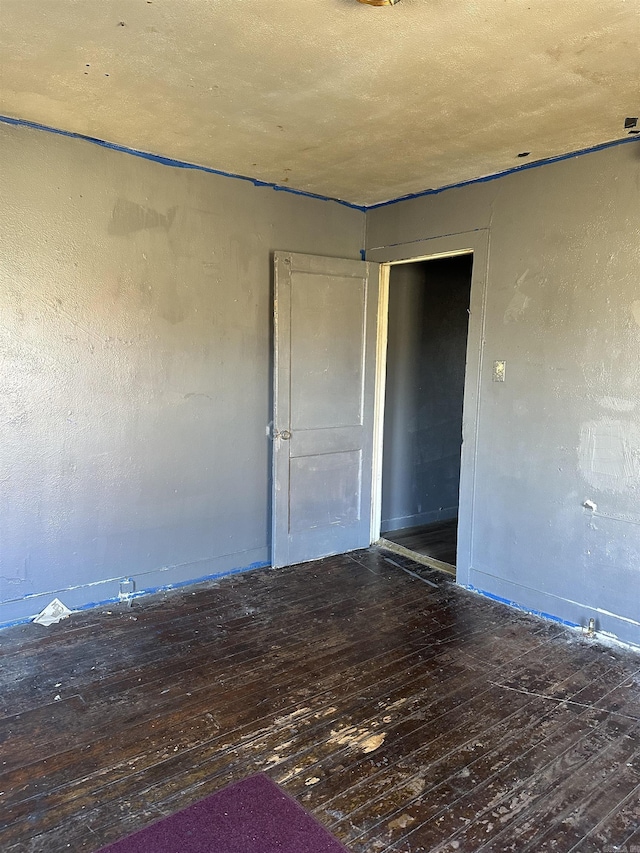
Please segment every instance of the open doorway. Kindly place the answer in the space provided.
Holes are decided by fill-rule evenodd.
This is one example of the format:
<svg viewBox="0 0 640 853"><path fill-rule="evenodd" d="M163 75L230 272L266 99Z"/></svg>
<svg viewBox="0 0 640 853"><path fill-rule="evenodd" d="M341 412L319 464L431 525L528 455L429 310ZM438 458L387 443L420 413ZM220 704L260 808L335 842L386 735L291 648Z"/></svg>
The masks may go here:
<svg viewBox="0 0 640 853"><path fill-rule="evenodd" d="M455 573L459 501L464 392L473 254L468 253L392 265L389 274L389 291L384 425L382 442L381 541L392 549L410 553L423 562Z"/></svg>

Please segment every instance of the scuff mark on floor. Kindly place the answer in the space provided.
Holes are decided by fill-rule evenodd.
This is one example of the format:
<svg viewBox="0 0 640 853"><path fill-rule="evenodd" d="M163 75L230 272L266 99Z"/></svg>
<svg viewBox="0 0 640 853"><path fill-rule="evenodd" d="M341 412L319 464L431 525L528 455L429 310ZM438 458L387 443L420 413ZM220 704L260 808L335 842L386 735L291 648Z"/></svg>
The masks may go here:
<svg viewBox="0 0 640 853"><path fill-rule="evenodd" d="M329 741L337 744L341 746L346 746L351 749L358 750L366 754L370 753L376 750L384 743L386 736L386 732L378 733L374 733L366 729L357 728L352 726L339 731L332 731Z"/></svg>
<svg viewBox="0 0 640 853"><path fill-rule="evenodd" d="M405 813L401 815L393 820L388 824L389 829L404 829L408 826L415 821L415 817Z"/></svg>
<svg viewBox="0 0 640 853"><path fill-rule="evenodd" d="M312 709L308 707L304 707L295 711L283 716L277 717L275 720L275 725L287 725L298 720L302 716L311 712Z"/></svg>

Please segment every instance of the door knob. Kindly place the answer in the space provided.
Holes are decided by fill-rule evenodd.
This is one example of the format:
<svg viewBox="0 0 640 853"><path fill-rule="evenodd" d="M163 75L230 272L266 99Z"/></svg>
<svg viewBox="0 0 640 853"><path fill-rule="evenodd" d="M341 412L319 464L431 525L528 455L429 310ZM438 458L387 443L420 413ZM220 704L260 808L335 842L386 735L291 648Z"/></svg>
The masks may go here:
<svg viewBox="0 0 640 853"><path fill-rule="evenodd" d="M292 434L288 429L285 429L281 431L276 430L274 437L276 438L280 438L284 440L288 440L291 438Z"/></svg>

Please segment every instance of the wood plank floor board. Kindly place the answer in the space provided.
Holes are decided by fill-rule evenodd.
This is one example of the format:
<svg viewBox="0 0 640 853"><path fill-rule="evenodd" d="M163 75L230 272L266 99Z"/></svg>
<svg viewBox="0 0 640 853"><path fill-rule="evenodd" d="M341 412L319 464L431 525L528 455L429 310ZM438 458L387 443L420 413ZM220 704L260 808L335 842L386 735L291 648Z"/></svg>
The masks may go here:
<svg viewBox="0 0 640 853"><path fill-rule="evenodd" d="M361 697L360 694L367 692L367 687L360 680L353 693L354 701L351 706L343 702L340 712L354 711L363 705L368 708L371 700L376 698L383 690L388 697L391 688L406 691L408 685L412 685L411 669L415 680L420 677L425 678L424 670L428 662L425 656L421 655L421 659L406 670L394 665L386 681L380 679L381 669L371 676L376 680L370 685L378 690L370 690L371 696ZM319 723L314 724L315 718L320 717L325 728L337 723L326 711L331 694L324 696L320 695L316 701L309 700L311 707L303 709L305 713L296 712L289 725L280 724L279 729L279 737L283 742L294 735L298 726L305 725L303 744L307 741L310 734L317 738L321 738L323 733L318 731ZM262 723L253 744L245 743L245 748L259 754L268 748L277 749L279 744L269 747L261 742L266 738L259 736L266 726L270 732L274 722L273 711L258 720ZM203 757L192 753L187 757L192 768L199 761L207 764L208 773L212 768L211 761L213 756L221 753L221 744L212 745L212 750ZM446 677L452 677L461 669L450 662L439 666L439 677L431 676L430 685L443 684L446 679L443 671L446 666ZM230 734L237 731L239 737L247 738L250 727L240 725L226 728L224 736L228 741ZM198 731L198 725L203 719L190 717L187 723L196 740L195 747L204 734ZM161 733L155 733L153 737L160 740L160 750L156 755L158 761L166 759L166 740ZM19 812L28 813L28 801L24 799L26 792L22 789L22 810L14 808L9 815L14 821L21 816ZM221 725L212 714L205 714L204 717L211 717L211 722L204 724L211 734L220 731ZM182 731L178 721L171 719L171 725L167 734L175 734ZM91 790L90 780L86 777L77 785L84 793ZM104 786L106 779L105 773L100 764L101 772L97 778L98 789ZM160 769L161 778L171 776L170 769L166 765ZM26 768L28 777L32 780L37 771L32 765ZM148 741L140 758L151 755ZM136 762L136 768L140 774L135 751L128 762ZM139 740L135 737L130 740L133 748L139 747ZM50 791L53 780L50 773L46 778ZM180 742L180 753L184 751L186 745L183 738ZM50 795L47 799L49 805L53 804L55 797ZM54 789L55 793L65 789L61 785ZM2 784L6 786L10 780L6 776ZM292 741L289 740L288 751L292 752ZM100 795L104 799L106 793L102 789ZM14 776L14 790L17 790L16 780ZM86 764L86 750L82 761ZM148 782L148 765L145 771ZM319 710L313 711L314 703ZM254 706L253 711L255 716L256 711Z"/></svg>
<svg viewBox="0 0 640 853"><path fill-rule="evenodd" d="M574 719L575 713L583 710L580 705L569 709L563 705L551 705L536 697L529 697L530 701L515 713L515 719L506 732L497 727L493 734L498 736L493 744L491 728L474 732L473 726L467 733L472 734L471 755L467 755L467 763L458 774L448 774L448 765L441 763L440 749L431 754L423 748L416 751L401 767L405 772L404 784L411 787L417 783L408 774L416 759L420 770L418 774L418 796L410 797L406 791L400 791L399 805L392 784L387 788L383 772L380 787L372 786L370 799L363 798L365 805L349 814L347 822L357 830L358 826L374 827L360 842L363 847L382 834L380 827L383 818L390 823L392 831L387 838L388 843L402 835L403 824L415 826L416 817L408 811L408 806L417 805L417 813L424 818L428 816L423 807L423 799L427 798L434 815L438 816L441 809L447 809L448 804L494 778L498 770L507 768L522 747L522 731L526 732L526 743L528 748L545 740L555 731ZM585 668L570 678L575 689L592 678L593 673ZM465 751L468 745L460 738L461 745L454 744L454 748ZM581 734L585 723L579 722L576 731ZM428 771L429 785L422 784ZM607 714L601 713L597 719L605 719Z"/></svg>
<svg viewBox="0 0 640 853"><path fill-rule="evenodd" d="M216 708L211 704L205 702L204 706L195 708L189 703L189 717L185 722L192 720L198 723L198 713L203 713L206 717L210 717L218 729L219 725L211 713ZM183 721L183 714L180 712L167 718L167 725L160 726L160 731L163 736L172 736L175 732L179 731L178 724ZM146 726L144 723L135 727L129 740L134 751L140 741L140 737L146 733ZM40 775L36 766L30 764L25 767L25 772L21 775L28 780L32 791L34 787L33 781ZM21 790L18 784L18 773L14 773L12 778L5 773L2 780L3 787L9 787L7 783L12 782L14 791ZM47 766L45 765L39 770L46 775L42 776L51 784L51 770L47 771ZM88 748L93 754L99 749L100 743L89 744ZM266 725L270 722L266 714L262 717L257 716L257 721ZM87 750L83 750L80 760L84 766L88 758ZM66 756L59 755L55 764L65 763L61 760ZM103 741L107 750L109 743L109 737L104 737ZM73 760L73 751L67 755ZM193 696L186 695L191 701ZM23 788L22 793L27 794ZM73 773L73 764L71 769ZM247 729L251 728L250 724Z"/></svg>
<svg viewBox="0 0 640 853"><path fill-rule="evenodd" d="M394 685L389 683L389 679L398 683L398 687L395 688L405 695L408 687L412 685L412 680L408 672L398 672L397 666L395 666L386 683L380 680L381 671L378 669L376 673L376 681L373 686L380 690L384 688L387 703L389 700L389 689ZM453 677L457 670L455 664L449 661L439 666L440 676L439 681L442 682L448 678ZM366 691L366 683L363 683L362 676L362 668L358 673L358 683L354 688L355 693L362 693ZM425 655L421 653L419 662L413 664L412 669L419 669L423 671L428 662ZM295 725L306 722L304 716L297 712L295 716ZM326 708L326 702L331 699L331 695L327 697L321 697L320 708ZM289 738L292 733L286 728L283 735L281 735L281 739ZM211 758L207 755L207 771L211 772ZM316 738L322 739L322 732L317 733L314 727L312 732ZM83 788L88 788L87 780L83 780L81 784ZM345 713L348 709L343 705L341 708L341 713ZM100 776L100 782L104 782L104 771ZM190 756L190 761L195 762L196 756ZM334 725L333 721L329 720L325 725ZM134 738L133 746L137 746L137 739ZM175 731L175 726L172 721L171 730ZM255 743L251 747L252 751L256 751ZM8 780L5 778L3 785L7 786ZM83 760L86 761L86 751L83 754ZM322 716L325 720L327 716L324 711ZM49 777L49 786L51 786L52 779ZM246 738L246 732L240 733ZM216 746L216 751L219 751L219 746ZM14 812L13 817L16 818L17 814ZM258 751L262 747L258 744ZM309 708L309 717L312 712ZM289 751L293 748L289 745ZM164 771L165 775L167 771L165 767ZM14 790L16 789L14 779ZM105 796L103 791L101 797ZM347 674L343 674L344 679ZM255 715L255 710L251 712ZM28 773L30 768L26 768ZM48 803L51 804L51 798ZM304 736L308 737L308 733ZM289 740L289 744L293 742Z"/></svg>
<svg viewBox="0 0 640 853"><path fill-rule="evenodd" d="M352 835L342 833L351 850L361 853L370 849L386 849L387 846L402 851L446 850L475 851L478 839L465 837L464 829L476 819L483 819L495 802L499 805L505 793L498 787L501 777L506 777L511 769L513 777L508 790L515 789L523 773L523 764L513 766L513 751L519 744L509 744L511 761L507 759L504 767L500 762L500 755L496 755L498 772L494 771L492 764L487 773L486 765L471 768L471 780L459 777L443 780L433 787L429 787L417 798L407 798L407 802L392 815L379 814L384 820L373 820L367 831L358 835L358 831L365 823L360 815L353 815L356 819ZM582 724L568 728L563 733L565 738L552 741L551 745L558 748L567 744L571 745L582 737ZM487 819L482 830L492 822Z"/></svg>
<svg viewBox="0 0 640 853"><path fill-rule="evenodd" d="M116 689L118 686L117 682L115 683L111 682L110 683L108 679L104 679L98 688L93 688L91 694L91 698L94 699L102 693L106 691L110 693L111 691ZM31 736L33 734L34 728L30 720L23 721L24 726ZM61 705L55 709L59 713L62 707ZM19 733L14 729L13 732L14 737ZM420 615L424 616L424 612ZM278 665L274 662L274 666ZM261 674L264 675L264 670ZM42 708L38 710L41 712ZM382 633L381 631L380 635L381 637ZM245 672L244 668L242 672ZM440 630L445 630L444 628Z"/></svg>
<svg viewBox="0 0 640 853"><path fill-rule="evenodd" d="M640 828L636 820L636 827L634 831L626 836L622 843L617 843L606 846L599 851L599 853L638 853L640 850Z"/></svg>
<svg viewBox="0 0 640 853"><path fill-rule="evenodd" d="M489 834L503 832L496 849L506 849L503 826L518 816L534 797L536 791L544 792L557 777L567 783L574 771L579 771L611 742L616 742L623 734L634 726L633 722L625 719L608 717L599 719L588 712L586 719L577 719L562 729L526 751L503 770L497 779L495 775L474 788L470 795L460 802L454 801L455 807L438 814L438 822L431 820L413 831L408 837L409 849L427 849L443 853L458 851L476 851L488 841ZM546 813L542 810L536 814L538 832L542 835L544 829L539 822ZM585 732L584 722L595 724ZM443 830L448 840L441 841Z"/></svg>
<svg viewBox="0 0 640 853"><path fill-rule="evenodd" d="M366 843L364 846L364 849L366 849Z"/></svg>
<svg viewBox="0 0 640 853"><path fill-rule="evenodd" d="M427 659L424 654L420 655L421 661L414 664L414 668L420 666L423 670ZM362 683L362 668L360 668L358 673L359 679L359 684L358 686L361 693L366 685ZM447 665L447 676L450 677L455 671L455 667L450 661ZM405 688L407 682L410 683L411 679L401 674L400 678L405 680L404 681ZM33 768L25 768L27 776L33 776ZM6 777L2 781L3 787L9 787L9 781ZM175 721L171 719L171 730L175 732L176 728ZM13 791L18 790L15 777L12 781L13 783ZM87 758L86 750L83 753L83 762L86 762ZM133 737L133 742L134 748L137 744L137 737ZM378 670L376 676L379 681L380 675L380 670ZM249 706L253 709L256 707L249 702ZM335 670L335 666L331 666L331 672ZM250 714L255 715L255 710L252 710ZM53 780L49 777L49 786ZM92 752L95 751L92 744ZM394 667L394 673L397 668L398 667ZM244 705L246 701L243 696ZM272 683L272 686L279 686ZM215 711L215 707L211 709ZM193 698L190 702L193 703ZM443 647L437 647L441 649Z"/></svg>
<svg viewBox="0 0 640 853"><path fill-rule="evenodd" d="M518 803L515 809L509 803L509 811L499 817L507 825L489 841L482 843L491 824L491 816L485 819L485 825L478 821L465 835L465 843L475 850L491 853L502 851L512 853L546 849L557 841L562 843L564 849L570 849L577 839L561 832L560 821L565 811L570 814L577 802L590 809L592 796L600 786L609 784L614 776L620 773L620 766L633 757L638 745L637 725L634 730L628 723L621 727L622 731L612 731L604 724L540 773L517 790ZM599 815L589 812L586 821L584 814L578 838L582 837L597 821ZM545 815L545 827L540 826L540 814Z"/></svg>
<svg viewBox="0 0 640 853"><path fill-rule="evenodd" d="M241 593L247 581L247 574L195 586L198 592L187 593L181 590L146 597L144 609L137 608L135 598L132 609L115 604L102 610L74 613L72 626L67 621L45 628L28 625L3 630L0 634L0 657L11 654L15 648L33 651L24 667L31 665L39 679L44 675L38 654L49 663L69 648L70 660L76 667L82 659L78 640L98 626L104 627L105 620L109 622L109 635L101 645L99 636L94 636L88 650L89 658L113 660L112 648L121 636L136 635L136 646L123 646L122 652L142 659L146 642L152 655L158 656L158 642L163 625L174 621L178 612L180 628L176 649L182 643L188 646L199 634L201 639L212 627L215 633L216 621L225 621L225 631L233 627L233 615L247 619L246 606ZM313 599L314 591L291 574L291 569L281 569L288 581L286 589L280 591L278 598L264 610L271 619L284 610ZM327 562L322 569L327 578L333 577L338 587L334 605L348 597L352 588L365 591L372 582L367 576L354 572L351 566L337 565ZM275 573L266 569L260 583L253 584L250 592L265 606ZM88 618L92 617L88 625L77 626L77 622ZM191 618L195 630L191 635L188 630ZM58 660L62 667L66 661Z"/></svg>
<svg viewBox="0 0 640 853"><path fill-rule="evenodd" d="M495 708L497 704L491 690L472 692L472 698L465 701L454 694L447 696L440 695L438 701L420 703L408 702L404 704L401 723L402 731L390 729L384 747L376 752L376 759L382 759L386 772L394 766L386 750L392 742L396 750L402 745L408 725L415 726L420 745L418 753L440 732L451 736L455 729L449 720L452 713L470 715L471 719L480 720L484 718L473 707L472 702L482 701ZM316 804L324 784L328 785L331 795L331 783L335 782L330 765L323 763L322 785L316 786L313 795ZM342 769L342 773L338 785L340 792L348 791L353 802L355 780ZM373 790L370 783L365 786L364 799L370 802ZM410 756L417 755L415 743L407 748ZM526 697L514 696L515 703L526 702ZM511 696L502 705L501 711L507 710ZM468 682L463 686L467 693L474 682ZM349 769L350 774L361 769L356 766ZM445 712L440 723L439 709ZM382 783L387 788L387 782ZM348 783L352 784L347 788Z"/></svg>
<svg viewBox="0 0 640 853"><path fill-rule="evenodd" d="M197 783L200 775L204 781L211 780L215 771L225 782L235 778L232 773L225 777L231 763L239 757L232 746L223 751L219 745L207 761L199 761L193 754L183 755L166 761L163 767L157 767L140 775L140 783L150 784L156 780L158 799L161 791L163 799L184 793L184 773L188 771L191 784ZM296 726L301 724L297 716L291 723L279 727L277 732L267 731L262 737L244 744L243 773L252 770L265 769L264 755L270 755L265 765L272 773L286 763L291 766L300 762L300 754L295 754ZM319 725L305 726L299 736L299 748L303 749L310 736L320 742L335 727L340 731L340 719L334 714L327 714L326 710L313 715L319 720L326 731L318 731ZM115 784L110 790L100 789L97 794L103 803L121 793ZM290 754L286 762L280 760L278 751L285 744ZM48 805L54 804L55 797L48 799ZM355 707L341 710L355 712ZM132 780L128 779L124 787L130 786ZM61 813L59 808L55 817L59 819ZM343 751L346 755L349 751L344 747ZM358 715L353 713L352 720ZM180 761L182 767L177 766ZM168 767L171 762L174 766Z"/></svg>
<svg viewBox="0 0 640 853"><path fill-rule="evenodd" d="M638 741L638 729L633 738L631 733L628 740L619 744L615 756L610 747L603 755L605 767L601 770L599 758L591 762L592 766L587 769L589 778L585 779L583 774L566 787L561 797L555 792L547 814L552 823L540 838L539 832L532 833L531 826L523 828L531 838L525 849L519 846L515 849L528 853L536 851L552 851L560 846L564 849L571 850L601 821L613 812L619 812L630 794L637 790L640 777L640 751L637 747ZM509 834L509 841L515 836L518 840L527 836L521 831ZM497 849L495 839L486 849ZM543 802L536 807L547 807ZM536 820L530 816L523 820ZM629 754L630 747L634 753Z"/></svg>
<svg viewBox="0 0 640 853"><path fill-rule="evenodd" d="M435 741L426 741L395 764L390 764L379 770L363 785L358 784L347 788L348 778L341 779L339 797L344 791L348 792L351 808L355 811L359 806L380 808L384 799L384 807L394 813L393 804L399 798L398 809L407 802L405 793L394 795L395 786L401 783L418 787L423 790L424 768L428 767L430 775L451 756L464 762L462 769L469 764L475 764L493 748L499 746L507 757L511 756L513 742L524 728L529 731L529 741L533 740L536 726L542 728L543 723L551 718L553 706L548 707L548 715L541 714L541 703L537 697L528 697L524 694L517 694L520 700L511 706L508 697L500 697L502 702L496 702L497 722L479 715L460 732L454 728L446 730L442 738ZM564 681L573 683L573 692L577 692L578 685L589 682L601 670L590 663ZM318 801L319 790L315 790L313 796L316 804L325 808L337 805L335 796L328 804ZM362 788L360 802L356 799L355 792L358 787ZM391 773L400 774L400 779L389 778ZM490 761L494 764L497 758L492 752ZM559 692L571 695L566 688ZM415 773L416 761L420 769ZM329 770L324 774L331 779ZM548 726L544 726L544 733L548 732ZM415 777L410 776L413 769ZM471 774L465 772L465 778Z"/></svg>
<svg viewBox="0 0 640 853"><path fill-rule="evenodd" d="M624 800L617 804L581 839L570 849L569 853L602 853L606 851L613 853L616 848L622 853L630 851L633 837L637 837L638 848L640 851L640 781L636 780L636 786L632 789Z"/></svg>
<svg viewBox="0 0 640 853"><path fill-rule="evenodd" d="M484 853L496 853L502 851L529 853L533 850L550 850L559 846L569 851L611 808L619 805L636 785L638 761L638 728L593 754L573 771L558 774L549 784L543 795L535 798L537 788L533 785L525 786L524 793L534 798L528 807L500 833L487 843L476 847ZM541 831L539 820L540 812L545 815L546 828ZM629 774L625 765L631 762L637 768Z"/></svg>
<svg viewBox="0 0 640 853"><path fill-rule="evenodd" d="M489 694L461 709L453 709L441 717L412 731L408 726L398 727L399 731L392 732L388 748L370 761L344 761L345 767L340 779L332 780L331 776L335 769L335 758L325 762L319 770L321 777L330 780L325 789L328 800L317 802L315 793L304 796L301 786L292 787L302 801L316 802L316 807L326 813L337 828L336 817L346 824L361 826L366 824L371 813L378 819L383 808L394 813L425 786L423 767L428 767L433 772L435 762L444 760L452 751L463 754L469 736L483 736L506 718L513 716L527 701L521 697L512 699L500 705L495 702L496 696ZM420 762L420 769L415 771L414 758ZM337 790L344 782L345 790ZM462 761L470 759L466 753Z"/></svg>
<svg viewBox="0 0 640 853"><path fill-rule="evenodd" d="M66 743L66 738L80 728L90 734L89 716L101 716L105 709L100 702L101 698L108 702L109 696L118 695L117 684L107 684L107 696L102 689L87 691L86 698L77 694L58 701L52 696L32 711L15 715L1 721L6 733L11 735L12 749L6 748L4 754L4 766L9 767L12 757L21 764L29 748L38 750L40 737L45 740L50 750L57 743ZM268 663L264 663L264 655L258 655L256 661L263 661L261 669L243 668L238 666L242 661L233 660L230 664L234 672L240 672L242 679L253 673L260 682L272 671L286 671L277 655L272 652ZM143 688L137 685L128 691L129 702L116 702L116 712L124 716L123 723L132 722L140 713L135 705L133 691L140 692ZM171 690L163 686L157 701L166 705L172 701ZM148 695L144 694L143 699L147 705L147 716L151 716L156 712L149 704L154 693L152 688ZM341 647L334 649L329 648L324 654L331 664L336 655L340 655ZM287 648L288 656L296 659L304 649ZM387 637L394 638L392 633L379 632L377 638L379 643L384 643ZM311 623L307 623L306 630L311 643L315 628ZM352 651L355 645L345 637L342 644ZM207 687L210 691L219 692L209 679ZM340 608L336 607L333 612L337 620L341 618ZM371 642L363 642L369 655L371 652ZM366 621L363 615L363 625L376 616L373 612ZM233 685L218 680L217 685L223 684L229 688ZM50 735L49 728L55 726L55 736ZM159 687L163 683L154 679L154 683ZM308 663L303 667L308 674ZM322 664L322 655L316 659ZM349 608L350 617L355 616ZM219 643L224 646L224 639Z"/></svg>
<svg viewBox="0 0 640 853"><path fill-rule="evenodd" d="M405 655L408 650L408 645L406 641L404 645L400 650L400 659L407 656ZM370 646L368 642L364 641L362 645L365 645L368 650L370 650ZM193 687L191 680L189 682L190 687ZM331 661L329 661L328 666L331 667ZM396 651L398 651L398 647L396 645ZM390 652L385 652L386 655ZM331 671L334 671L333 667ZM403 651L405 654L402 654ZM420 648L420 646L417 647ZM393 651L393 646L392 649ZM218 683L220 682L215 682Z"/></svg>
<svg viewBox="0 0 640 853"><path fill-rule="evenodd" d="M616 778L612 763L627 756L629 765L636 760L630 746L638 703L638 656L589 643L555 624L538 620L461 590L444 574L374 548L282 570L260 570L134 601L131 607L79 614L50 630L31 625L0 631L1 758L0 777L0 849L9 853L53 853L57 850L91 851L259 769L267 772L358 852L413 853L464 838L464 819L475 833L481 814L519 790L538 792L508 828L514 831L536 814L535 800L557 806L552 818L567 845L587 844L600 830L612 845L634 833L629 796L634 764ZM596 755L610 756L597 771L612 782L607 792L577 787L581 767L596 767ZM550 828L538 819L540 833L524 843L543 842ZM488 843L501 830L483 827Z"/></svg>

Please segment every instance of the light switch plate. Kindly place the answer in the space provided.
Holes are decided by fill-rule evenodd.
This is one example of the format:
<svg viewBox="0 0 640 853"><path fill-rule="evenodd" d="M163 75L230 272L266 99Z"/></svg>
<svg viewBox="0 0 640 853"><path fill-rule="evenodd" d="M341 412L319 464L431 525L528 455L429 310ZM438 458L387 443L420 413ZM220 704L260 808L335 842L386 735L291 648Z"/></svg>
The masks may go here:
<svg viewBox="0 0 640 853"><path fill-rule="evenodd" d="M495 360L493 366L493 382L505 382L506 362L503 360Z"/></svg>

